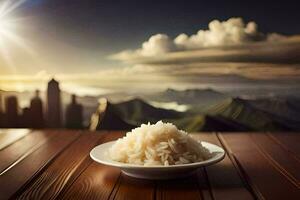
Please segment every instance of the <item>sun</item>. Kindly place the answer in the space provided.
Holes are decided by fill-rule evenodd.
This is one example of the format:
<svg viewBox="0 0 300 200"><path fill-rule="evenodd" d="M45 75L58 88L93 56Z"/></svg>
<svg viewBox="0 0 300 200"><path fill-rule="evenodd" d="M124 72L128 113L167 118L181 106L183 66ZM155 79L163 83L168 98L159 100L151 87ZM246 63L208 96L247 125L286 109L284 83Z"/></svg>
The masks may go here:
<svg viewBox="0 0 300 200"><path fill-rule="evenodd" d="M30 54L34 54L33 50L27 42L22 38L18 32L18 27L22 25L18 22L20 22L22 18L19 18L13 15L14 11L18 9L22 4L26 2L26 0L5 0L1 2L0 3L0 56L4 61L7 66L13 71L16 72L16 67L12 58L10 50L9 50L12 45L16 46L21 49L25 52Z"/></svg>

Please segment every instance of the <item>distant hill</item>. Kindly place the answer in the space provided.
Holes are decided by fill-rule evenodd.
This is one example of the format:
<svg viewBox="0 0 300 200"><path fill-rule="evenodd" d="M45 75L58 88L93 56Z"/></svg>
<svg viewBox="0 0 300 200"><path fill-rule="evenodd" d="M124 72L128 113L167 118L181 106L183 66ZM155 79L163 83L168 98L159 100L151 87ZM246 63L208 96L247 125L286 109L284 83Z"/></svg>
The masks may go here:
<svg viewBox="0 0 300 200"><path fill-rule="evenodd" d="M268 112L278 116L278 117L282 117L291 120L300 121L300 99L298 98L274 98L276 97L267 99L266 98L262 99L250 100L249 103L253 106L257 108L266 112Z"/></svg>
<svg viewBox="0 0 300 200"><path fill-rule="evenodd" d="M187 115L187 113L183 113L154 107L150 105L146 102L141 99L133 99L128 101L127 101L116 104L112 104L108 103L108 105L102 118L99 122L98 130L116 130L123 127L127 130L130 126L138 126L142 123L149 123L147 122L155 123L160 120L167 122L172 122L180 128L189 132L206 131L248 131L252 129L233 121L220 117L216 116L200 115Z"/></svg>
<svg viewBox="0 0 300 200"><path fill-rule="evenodd" d="M177 100L177 102L191 105L191 109L186 112L179 112L162 108L158 108L139 98L132 99L124 102L111 104L115 113L118 117L131 125L138 126L142 123L152 122L153 123L162 120L172 122L182 129L189 131L296 131L300 130L300 101L296 98L269 98L249 100L238 98L231 98L226 95L210 89L202 90L196 89L181 91L169 89L161 93L164 100L170 99L170 101Z"/></svg>
<svg viewBox="0 0 300 200"><path fill-rule="evenodd" d="M229 97L227 95L217 91L210 89L189 89L181 91L172 89L167 89L167 90L163 92L157 93L154 95L148 97L150 100L167 102L174 101L178 103L179 104L187 104L199 106L203 106L212 105L225 99Z"/></svg>
<svg viewBox="0 0 300 200"><path fill-rule="evenodd" d="M153 123L158 121L162 119L177 119L184 116L184 113L175 111L174 110L170 110L159 108L152 106L141 99L137 98L127 101L115 104L113 104L114 110L118 113L121 118L125 119L133 124L141 125L139 124L144 123L150 122Z"/></svg>
<svg viewBox="0 0 300 200"><path fill-rule="evenodd" d="M288 119L260 109L256 106L252 105L253 101L246 100L238 98L228 98L220 103L214 105L205 110L205 114L200 113L180 112L159 108L152 106L145 101L138 98L115 104L110 104L106 110L104 119L100 125L101 129L115 130L122 128L127 131L130 127L138 126L142 123L147 123L149 122L154 123L160 120L167 122L172 122L180 128L189 132L206 131L283 131L300 130L299 124L297 121Z"/></svg>
<svg viewBox="0 0 300 200"><path fill-rule="evenodd" d="M252 129L236 122L220 117L215 116L203 115L195 115L197 116L187 117L182 119L176 120L168 120L173 123L179 128L188 132L209 131L231 131L235 132L236 131L249 131Z"/></svg>
<svg viewBox="0 0 300 200"><path fill-rule="evenodd" d="M215 116L221 116L232 121L239 123L251 128L256 131L270 131L291 130L298 130L298 128L293 125L295 122L273 114L260 109L254 106L246 100L241 99L237 98L229 98L224 101L218 104L211 107L205 111L208 114Z"/></svg>
<svg viewBox="0 0 300 200"><path fill-rule="evenodd" d="M90 123L90 130L131 130L131 129L136 127L135 125L131 124L122 118L119 114L115 109L115 106L109 102L105 99L102 99L97 109L93 115L92 115Z"/></svg>

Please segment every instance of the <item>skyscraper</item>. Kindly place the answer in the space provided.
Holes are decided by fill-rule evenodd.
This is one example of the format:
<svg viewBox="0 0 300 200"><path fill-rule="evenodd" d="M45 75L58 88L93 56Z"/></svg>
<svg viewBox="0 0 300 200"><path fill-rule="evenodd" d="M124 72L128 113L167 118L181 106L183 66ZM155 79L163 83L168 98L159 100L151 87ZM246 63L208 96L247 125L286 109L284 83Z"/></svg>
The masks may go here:
<svg viewBox="0 0 300 200"><path fill-rule="evenodd" d="M5 126L7 127L11 127L15 128L18 127L19 123L18 108L18 102L16 97L14 96L10 96L5 99Z"/></svg>
<svg viewBox="0 0 300 200"><path fill-rule="evenodd" d="M2 95L0 91L0 128L4 126L4 115L2 107Z"/></svg>
<svg viewBox="0 0 300 200"><path fill-rule="evenodd" d="M66 127L69 128L74 129L78 129L82 128L83 114L83 109L82 105L77 103L76 100L76 96L74 95L72 95L71 103L67 106L66 113Z"/></svg>
<svg viewBox="0 0 300 200"><path fill-rule="evenodd" d="M3 113L2 104L2 95L0 90L0 113Z"/></svg>
<svg viewBox="0 0 300 200"><path fill-rule="evenodd" d="M32 124L33 122L31 116L30 108L26 107L22 109L22 113L19 117L19 126L23 128L32 128Z"/></svg>
<svg viewBox="0 0 300 200"><path fill-rule="evenodd" d="M44 127L44 123L43 106L42 101L39 95L39 90L36 90L34 99L33 97L30 104L30 109L31 127L34 128L42 128Z"/></svg>
<svg viewBox="0 0 300 200"><path fill-rule="evenodd" d="M61 101L59 83L54 79L53 79L48 82L47 95L47 126L50 128L58 128L62 127L62 120Z"/></svg>

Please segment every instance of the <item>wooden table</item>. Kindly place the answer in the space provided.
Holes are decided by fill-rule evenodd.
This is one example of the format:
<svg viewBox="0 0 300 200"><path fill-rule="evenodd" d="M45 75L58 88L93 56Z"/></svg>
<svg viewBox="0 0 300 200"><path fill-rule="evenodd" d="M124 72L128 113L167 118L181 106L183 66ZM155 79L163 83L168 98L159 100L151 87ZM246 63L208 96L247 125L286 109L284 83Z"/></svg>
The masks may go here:
<svg viewBox="0 0 300 200"><path fill-rule="evenodd" d="M197 138L223 146L227 153L225 159L220 163L200 169L194 176L183 179L163 181L153 181L130 178L120 173L119 169L98 164L90 159L89 152L96 145L122 137L123 132L113 132L61 131L50 130L36 131L10 129L12 130L0 130L0 199L127 199L139 199L143 200L154 199L186 200L191 199L227 199L231 200L264 199L278 199L283 200L300 199L300 133L200 133L193 135Z"/></svg>

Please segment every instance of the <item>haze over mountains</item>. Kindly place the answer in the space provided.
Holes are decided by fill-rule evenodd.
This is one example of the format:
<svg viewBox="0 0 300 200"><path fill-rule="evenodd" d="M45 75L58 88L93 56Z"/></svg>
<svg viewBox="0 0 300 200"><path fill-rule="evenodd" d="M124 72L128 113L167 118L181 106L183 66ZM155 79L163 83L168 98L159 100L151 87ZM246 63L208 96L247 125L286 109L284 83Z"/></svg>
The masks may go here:
<svg viewBox="0 0 300 200"><path fill-rule="evenodd" d="M300 99L293 97L284 97L268 99L269 98L262 99L248 100L230 96L210 89L201 90L195 89L191 90L179 91L169 89L164 92L158 93L151 96L147 96L148 100L153 100L165 102L176 102L179 104L189 105L189 109L184 112L180 112L152 106L144 100L137 98L119 103L111 104L114 109L109 110L132 126L138 126L142 123L153 122L160 120L172 122L180 128L190 132L197 131L293 131L300 130L300 112L299 107ZM112 125L109 129L115 129Z"/></svg>
<svg viewBox="0 0 300 200"><path fill-rule="evenodd" d="M172 122L180 128L190 132L197 131L295 131L300 130L300 98L292 96L283 96L268 98L245 99L236 97L211 89L190 89L181 91L172 89L168 89L162 92L143 95L139 95L139 97L130 96L123 94L116 94L96 96L86 96L78 98L78 102L82 104L84 108L84 122L87 127L90 123L91 115L97 110L99 98L108 97L109 102L102 119L97 125L97 129L109 129L113 130L120 129L130 129L138 126L142 123L153 123L160 120ZM20 93L14 92L7 92L1 91L2 96L17 95L23 102L21 106L25 104L27 98L33 95L29 92ZM69 101L70 94L63 92L62 97L63 106ZM183 106L187 109L169 109Z"/></svg>

